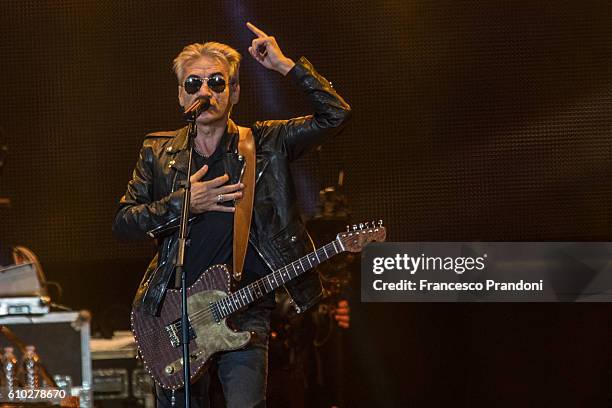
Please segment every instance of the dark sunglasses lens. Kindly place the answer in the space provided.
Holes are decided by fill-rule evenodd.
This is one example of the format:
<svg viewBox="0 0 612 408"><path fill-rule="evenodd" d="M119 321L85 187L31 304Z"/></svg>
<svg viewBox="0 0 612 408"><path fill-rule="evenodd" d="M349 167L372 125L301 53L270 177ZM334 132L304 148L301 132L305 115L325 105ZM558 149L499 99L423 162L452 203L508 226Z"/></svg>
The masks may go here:
<svg viewBox="0 0 612 408"><path fill-rule="evenodd" d="M188 77L185 81L184 85L185 91L189 94L193 94L197 92L201 87L203 82L201 78L193 75Z"/></svg>
<svg viewBox="0 0 612 408"><path fill-rule="evenodd" d="M226 84L224 78L221 76L212 76L208 81L208 87L213 91L216 93L221 93L224 91Z"/></svg>

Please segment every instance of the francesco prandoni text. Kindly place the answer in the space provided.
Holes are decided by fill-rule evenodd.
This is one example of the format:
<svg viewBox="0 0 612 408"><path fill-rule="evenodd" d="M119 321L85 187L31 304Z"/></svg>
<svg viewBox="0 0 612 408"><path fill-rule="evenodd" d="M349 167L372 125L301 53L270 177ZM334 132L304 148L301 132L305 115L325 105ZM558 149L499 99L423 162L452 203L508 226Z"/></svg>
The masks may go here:
<svg viewBox="0 0 612 408"><path fill-rule="evenodd" d="M392 257L373 257L372 272L377 276L387 271L394 270L407 271L411 276L420 271L452 271L459 275L467 271L480 271L485 270L487 255L477 257L445 257L420 255L415 257L404 254L397 254ZM373 289L379 291L474 291L543 291L543 280L532 282L521 280L514 282L500 282L490 279L477 282L433 282L426 279L412 280L404 279L394 282L385 282L381 279L374 279L373 284Z"/></svg>
<svg viewBox="0 0 612 408"><path fill-rule="evenodd" d="M484 290L491 291L543 291L543 279L536 282L527 282L523 280L515 282L499 282L489 279L484 282L433 282L423 279L416 281L404 279L396 282L385 282L381 280L373 280L373 286L374 290L381 291L414 291L418 290L423 291L480 291Z"/></svg>

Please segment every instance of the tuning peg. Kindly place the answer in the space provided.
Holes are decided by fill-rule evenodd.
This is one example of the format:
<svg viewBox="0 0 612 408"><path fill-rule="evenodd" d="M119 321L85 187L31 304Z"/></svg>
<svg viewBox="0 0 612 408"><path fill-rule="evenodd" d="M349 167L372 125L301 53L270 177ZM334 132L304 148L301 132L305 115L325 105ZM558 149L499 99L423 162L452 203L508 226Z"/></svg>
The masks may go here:
<svg viewBox="0 0 612 408"><path fill-rule="evenodd" d="M381 220L383 219L379 220L378 224L381 228L383 225L383 220Z"/></svg>
<svg viewBox="0 0 612 408"><path fill-rule="evenodd" d="M365 228L368 229L370 228L369 223L370 222L365 222Z"/></svg>
<svg viewBox="0 0 612 408"><path fill-rule="evenodd" d="M364 227L364 224L362 223L359 224L359 228L361 231Z"/></svg>
<svg viewBox="0 0 612 408"><path fill-rule="evenodd" d="M357 226L355 223L352 227L353 231L356 231L357 230Z"/></svg>
<svg viewBox="0 0 612 408"><path fill-rule="evenodd" d="M350 232L350 227L348 224L346 227L346 232Z"/></svg>

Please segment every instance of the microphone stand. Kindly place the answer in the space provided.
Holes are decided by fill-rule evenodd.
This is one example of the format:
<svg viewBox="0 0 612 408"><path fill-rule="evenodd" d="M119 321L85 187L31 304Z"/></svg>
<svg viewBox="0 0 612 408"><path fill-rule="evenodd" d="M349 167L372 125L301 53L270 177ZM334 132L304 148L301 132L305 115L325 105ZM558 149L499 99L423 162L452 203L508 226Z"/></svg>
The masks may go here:
<svg viewBox="0 0 612 408"><path fill-rule="evenodd" d="M196 112L185 116L188 123L187 138L188 157L187 178L185 182L184 191L183 204L180 217L180 223L176 264L175 273L175 286L179 286L179 279L181 290L181 328L183 363L184 387L184 408L190 408L190 397L191 393L190 380L189 335L189 325L187 305L187 285L186 274L184 270L184 262L187 236L188 234L187 230L189 215L191 185L190 178L192 167L193 144L194 140L197 135L197 130L195 121L200 112L197 109Z"/></svg>

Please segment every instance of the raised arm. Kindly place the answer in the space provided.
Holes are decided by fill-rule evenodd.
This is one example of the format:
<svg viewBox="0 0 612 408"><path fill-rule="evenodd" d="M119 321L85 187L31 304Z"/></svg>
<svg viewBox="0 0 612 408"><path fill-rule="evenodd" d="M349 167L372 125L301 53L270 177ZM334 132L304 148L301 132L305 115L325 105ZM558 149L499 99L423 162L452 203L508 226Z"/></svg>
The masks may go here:
<svg viewBox="0 0 612 408"><path fill-rule="evenodd" d="M248 27L256 36L249 48L249 52L262 66L278 72L291 78L304 92L313 109L314 113L310 115L283 121L273 121L259 122L255 126L260 128L262 137L267 140L266 144L272 144L285 152L290 160L294 160L310 149L327 141L340 132L349 119L351 111L350 107L325 78L317 73L313 66L306 58L302 57L295 63L283 54L274 37L268 35L250 23L246 23Z"/></svg>

